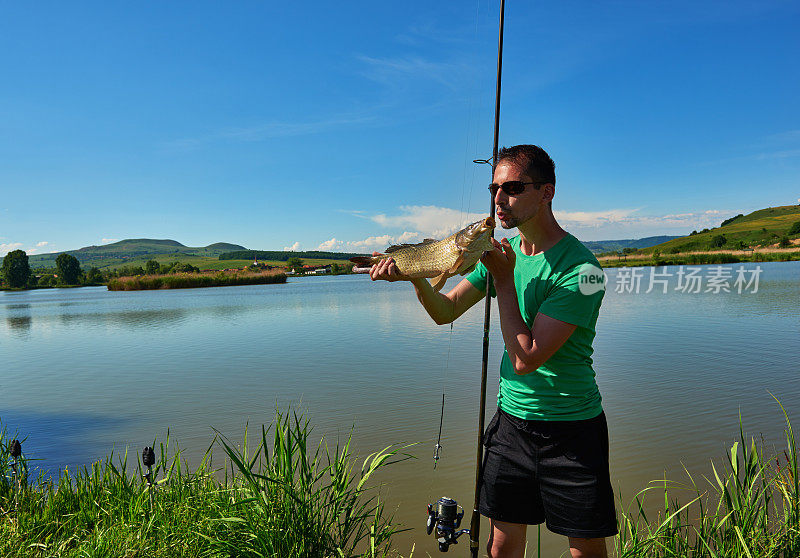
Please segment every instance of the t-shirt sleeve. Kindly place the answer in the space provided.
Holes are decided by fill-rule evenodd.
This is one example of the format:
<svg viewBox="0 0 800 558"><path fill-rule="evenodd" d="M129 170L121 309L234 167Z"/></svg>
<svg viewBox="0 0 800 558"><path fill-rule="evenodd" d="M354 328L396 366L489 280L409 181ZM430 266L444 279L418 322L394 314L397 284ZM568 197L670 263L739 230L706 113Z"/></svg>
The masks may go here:
<svg viewBox="0 0 800 558"><path fill-rule="evenodd" d="M584 287L583 293L581 287L582 265L577 265L560 276L540 306L538 311L552 318L581 327L591 327L597 316L605 292L604 287L600 289Z"/></svg>
<svg viewBox="0 0 800 558"><path fill-rule="evenodd" d="M478 261L476 267L465 278L475 287L482 292L485 292L486 288L487 274L487 270L482 262ZM496 294L494 289L494 285L492 285L491 296L495 298Z"/></svg>

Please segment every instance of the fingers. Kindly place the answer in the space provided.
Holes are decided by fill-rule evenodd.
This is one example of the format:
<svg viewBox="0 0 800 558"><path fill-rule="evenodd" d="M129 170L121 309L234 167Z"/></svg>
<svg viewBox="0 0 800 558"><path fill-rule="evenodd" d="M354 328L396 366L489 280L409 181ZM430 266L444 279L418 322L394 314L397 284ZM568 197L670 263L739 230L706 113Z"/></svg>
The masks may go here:
<svg viewBox="0 0 800 558"><path fill-rule="evenodd" d="M511 245L507 238L503 238L501 242L501 246L503 251L510 262L514 262L516 258L516 254L515 254Z"/></svg>
<svg viewBox="0 0 800 558"><path fill-rule="evenodd" d="M513 269L515 265L516 256L511 245L507 238L503 238L499 243L496 239L492 239L493 249L484 252L481 257L481 261L489 270L493 275L497 275L504 268L508 268Z"/></svg>
<svg viewBox="0 0 800 558"><path fill-rule="evenodd" d="M402 279L392 258L386 258L371 267L369 275L373 281L377 280L396 281Z"/></svg>

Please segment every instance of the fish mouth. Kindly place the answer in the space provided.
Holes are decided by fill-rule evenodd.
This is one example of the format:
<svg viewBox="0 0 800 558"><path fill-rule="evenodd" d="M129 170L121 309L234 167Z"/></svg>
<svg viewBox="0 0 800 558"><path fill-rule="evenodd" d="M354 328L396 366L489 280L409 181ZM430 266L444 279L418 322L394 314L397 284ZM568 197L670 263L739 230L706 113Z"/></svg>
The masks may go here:
<svg viewBox="0 0 800 558"><path fill-rule="evenodd" d="M496 222L494 218L490 216L483 220L483 227L489 229L494 229L496 226Z"/></svg>

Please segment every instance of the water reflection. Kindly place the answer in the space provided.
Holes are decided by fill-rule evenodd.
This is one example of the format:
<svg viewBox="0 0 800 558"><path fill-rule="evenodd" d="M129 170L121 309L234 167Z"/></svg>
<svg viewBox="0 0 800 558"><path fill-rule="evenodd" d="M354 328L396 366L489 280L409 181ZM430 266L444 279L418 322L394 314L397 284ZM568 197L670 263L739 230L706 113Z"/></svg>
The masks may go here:
<svg viewBox="0 0 800 558"><path fill-rule="evenodd" d="M433 325L407 284L372 283L367 277L293 278L286 285L121 293L90 288L0 295L6 318L0 325L3 347L3 405L66 418L83 409L93 412L72 429L92 432L79 438L103 442L102 453L113 444L141 446L144 431L152 436L169 428L191 458L204 452L212 436L211 425L238 440L245 424L270 423L275 408L294 401L309 410L316 434L345 435L355 423L354 447L366 454L393 442L416 441L419 460L402 464L389 473L391 506L398 506L397 519L414 528L420 525L419 509L441 490L459 500L471 501L475 431L484 305L477 305L450 327ZM598 319L594 364L610 426L613 484L627 497L667 471L678 478L682 465L705 472L709 458L722 456L737 433L740 407L747 432L764 432L768 440L779 439L783 428L779 411L767 390L779 396L789 411L800 408L799 262L765 265L757 294L618 293L609 288ZM496 307L493 303L487 406L490 413L495 403L502 343ZM443 387L447 394L443 433L444 453L433 482L430 455L437 432ZM417 542L417 553L438 553L419 528L397 538L404 549ZM40 431L54 427L57 418L31 419L27 423ZM159 410L130 421L137 409ZM52 451L47 460L74 459ZM5 331L25 334L2 336Z"/></svg>
<svg viewBox="0 0 800 558"><path fill-rule="evenodd" d="M32 318L29 316L18 316L16 317L7 317L6 320L9 329L17 333L24 333L31 329Z"/></svg>
<svg viewBox="0 0 800 558"><path fill-rule="evenodd" d="M0 429L4 427L11 438L20 437L25 455L32 460L31 467L34 476L40 471L51 474L68 466L74 471L76 467L104 457L108 454L111 448L107 434L109 427L118 428L132 421L119 415L102 415L76 412L62 413L34 412L16 409L6 409L0 417Z"/></svg>
<svg viewBox="0 0 800 558"><path fill-rule="evenodd" d="M189 310L176 308L168 308L164 309L140 310L129 310L118 312L112 312L62 313L57 316L61 323L68 326L82 325L99 326L108 325L119 326L125 328L141 328L160 327L166 325L173 325L184 321L189 314ZM43 320L53 318L50 316L42 316Z"/></svg>

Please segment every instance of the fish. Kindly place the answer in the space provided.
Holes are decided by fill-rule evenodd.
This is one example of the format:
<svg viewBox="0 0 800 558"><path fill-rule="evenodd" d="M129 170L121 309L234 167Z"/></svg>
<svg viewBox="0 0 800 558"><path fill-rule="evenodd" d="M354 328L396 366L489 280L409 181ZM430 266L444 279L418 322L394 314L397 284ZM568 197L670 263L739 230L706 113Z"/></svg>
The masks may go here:
<svg viewBox="0 0 800 558"><path fill-rule="evenodd" d="M372 256L353 257L349 260L355 264L353 271L364 273L369 272L369 267L389 257L393 258L399 273L411 278L430 278L432 286L437 292L444 286L447 279L456 275L464 275L473 270L482 254L493 247L491 241L496 224L493 217L488 217L471 224L442 240L426 239L417 244L402 244L389 247L382 253Z"/></svg>

